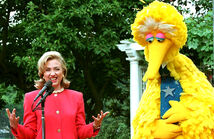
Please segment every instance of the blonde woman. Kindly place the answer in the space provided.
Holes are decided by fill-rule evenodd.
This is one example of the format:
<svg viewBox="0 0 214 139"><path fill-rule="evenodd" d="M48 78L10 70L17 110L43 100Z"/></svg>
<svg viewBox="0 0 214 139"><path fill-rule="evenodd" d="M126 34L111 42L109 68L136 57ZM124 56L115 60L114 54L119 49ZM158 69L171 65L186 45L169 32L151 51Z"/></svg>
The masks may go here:
<svg viewBox="0 0 214 139"><path fill-rule="evenodd" d="M47 81L51 80L54 91L51 95L46 98L45 105L45 133L46 139L67 139L90 138L96 136L98 133L103 119L109 112L102 112L95 117L93 115L94 122L87 124L85 122L85 115L83 95L82 93L77 91L68 89L70 82L66 79L67 71L66 64L63 58L59 52L53 51L48 52L44 53L38 62L38 74L40 78L39 80L35 81L35 86L38 90L33 91L25 94L24 105L24 125L19 124L19 117L16 117L16 111L14 108L11 114L9 109L5 109L8 115L12 133L18 139L42 139L42 123L41 118L42 112L39 110L33 112L31 106L33 103L34 99ZM34 104L38 103L38 99Z"/></svg>

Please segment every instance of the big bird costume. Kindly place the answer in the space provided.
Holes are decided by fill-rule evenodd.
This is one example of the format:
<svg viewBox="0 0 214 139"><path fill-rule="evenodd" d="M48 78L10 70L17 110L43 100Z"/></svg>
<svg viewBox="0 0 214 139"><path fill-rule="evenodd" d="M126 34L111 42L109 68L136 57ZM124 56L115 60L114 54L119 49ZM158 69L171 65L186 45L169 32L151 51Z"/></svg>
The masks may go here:
<svg viewBox="0 0 214 139"><path fill-rule="evenodd" d="M214 139L214 89L202 72L198 70L192 61L184 55L179 53L179 49L183 47L187 39L187 28L183 20L183 17L172 5L161 2L155 1L137 13L136 18L131 27L134 40L144 47L145 47L145 57L148 62L148 68L142 80L147 81L146 88L144 92L132 124L133 124L134 132L133 139L151 139L156 138L183 139Z"/></svg>

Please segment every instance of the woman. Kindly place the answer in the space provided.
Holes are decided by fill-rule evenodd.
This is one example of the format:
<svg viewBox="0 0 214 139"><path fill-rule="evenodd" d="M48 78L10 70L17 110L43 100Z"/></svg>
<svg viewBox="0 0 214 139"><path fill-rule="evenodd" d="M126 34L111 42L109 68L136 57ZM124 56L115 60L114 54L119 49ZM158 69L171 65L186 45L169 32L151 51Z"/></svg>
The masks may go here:
<svg viewBox="0 0 214 139"><path fill-rule="evenodd" d="M94 122L86 125L85 120L84 104L83 97L82 93L72 90L68 89L70 82L66 79L67 71L66 65L64 60L58 52L54 51L50 51L43 54L43 56L39 59L38 64L38 74L41 80L35 81L35 86L38 90L33 91L25 94L24 105L24 125L19 124L19 117L16 117L15 110L14 108L11 114L9 110L10 109L6 109L10 123L12 134L18 139L42 139L42 124L41 117L42 113L41 110L32 111L32 104L38 104L39 99L33 103L34 99L37 95L40 90L44 85L47 81L52 80L52 87L54 87L54 91L51 95L46 98L45 105L45 135L46 139L67 139L88 138L96 136L98 133L103 119L109 112L103 113L101 110L101 114L98 114L97 117L92 116Z"/></svg>

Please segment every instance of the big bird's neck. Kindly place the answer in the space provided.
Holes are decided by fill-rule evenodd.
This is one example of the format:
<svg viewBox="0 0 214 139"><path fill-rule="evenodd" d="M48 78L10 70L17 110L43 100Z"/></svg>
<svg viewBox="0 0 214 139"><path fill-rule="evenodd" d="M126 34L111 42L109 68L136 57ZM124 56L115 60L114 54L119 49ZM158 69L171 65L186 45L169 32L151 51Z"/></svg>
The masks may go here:
<svg viewBox="0 0 214 139"><path fill-rule="evenodd" d="M170 62L167 64L167 68L170 72L170 76L174 77L176 81L177 80L188 80L186 79L191 78L195 77L200 78L198 77L206 79L206 76L200 71L199 70L194 64L191 59L190 59L184 55L179 53L174 59L174 60Z"/></svg>

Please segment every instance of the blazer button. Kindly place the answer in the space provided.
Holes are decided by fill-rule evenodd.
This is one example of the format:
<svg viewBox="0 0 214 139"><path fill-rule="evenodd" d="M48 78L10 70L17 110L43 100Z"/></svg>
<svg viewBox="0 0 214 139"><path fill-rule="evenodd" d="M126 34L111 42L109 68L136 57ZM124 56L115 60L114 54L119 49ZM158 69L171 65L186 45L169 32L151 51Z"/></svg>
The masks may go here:
<svg viewBox="0 0 214 139"><path fill-rule="evenodd" d="M58 111L57 109L56 114L59 114L59 110Z"/></svg>
<svg viewBox="0 0 214 139"><path fill-rule="evenodd" d="M59 129L56 131L59 133L62 131Z"/></svg>

